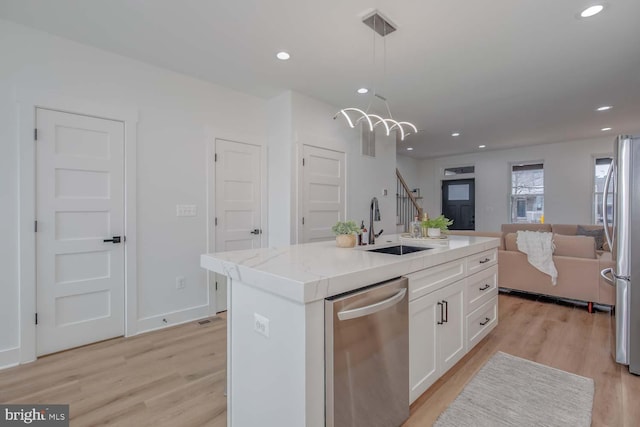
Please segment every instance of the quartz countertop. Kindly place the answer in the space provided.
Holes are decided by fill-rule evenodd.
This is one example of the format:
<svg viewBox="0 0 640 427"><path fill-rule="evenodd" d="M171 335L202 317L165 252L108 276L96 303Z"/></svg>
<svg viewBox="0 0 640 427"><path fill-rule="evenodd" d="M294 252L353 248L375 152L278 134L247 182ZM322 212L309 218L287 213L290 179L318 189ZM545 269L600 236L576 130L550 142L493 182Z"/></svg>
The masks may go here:
<svg viewBox="0 0 640 427"><path fill-rule="evenodd" d="M287 246L205 254L201 255L201 266L208 270L225 275L233 281L239 281L265 291L303 304L387 280L480 252L498 247L500 241L495 238L472 236L449 236L449 245L436 244L427 250L399 256L389 254L370 252L366 250L397 244L399 240L399 235L391 235L379 238L376 245L351 248L338 248L334 241L320 242ZM416 242L415 245L430 246L422 242Z"/></svg>

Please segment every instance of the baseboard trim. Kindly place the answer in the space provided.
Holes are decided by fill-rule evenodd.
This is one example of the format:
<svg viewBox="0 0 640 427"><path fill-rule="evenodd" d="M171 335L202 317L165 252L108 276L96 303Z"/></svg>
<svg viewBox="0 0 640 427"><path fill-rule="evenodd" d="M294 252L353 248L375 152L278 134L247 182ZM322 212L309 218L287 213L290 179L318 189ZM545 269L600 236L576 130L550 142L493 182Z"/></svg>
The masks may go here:
<svg viewBox="0 0 640 427"><path fill-rule="evenodd" d="M209 311L209 305L203 305L181 310L144 318L138 320L137 325L137 334L144 333L197 320L210 316Z"/></svg>
<svg viewBox="0 0 640 427"><path fill-rule="evenodd" d="M5 350L0 350L0 370L8 368L19 365L20 361L20 348L18 347Z"/></svg>

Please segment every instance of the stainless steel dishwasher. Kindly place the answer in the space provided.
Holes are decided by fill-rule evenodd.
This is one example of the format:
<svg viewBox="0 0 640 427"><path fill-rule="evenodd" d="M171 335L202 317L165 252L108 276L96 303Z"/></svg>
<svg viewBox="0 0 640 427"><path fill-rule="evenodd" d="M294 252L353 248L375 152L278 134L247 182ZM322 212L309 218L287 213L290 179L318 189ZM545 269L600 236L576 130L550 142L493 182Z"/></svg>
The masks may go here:
<svg viewBox="0 0 640 427"><path fill-rule="evenodd" d="M348 293L325 299L325 321L326 427L398 427L409 417L408 307L407 278L399 278Z"/></svg>

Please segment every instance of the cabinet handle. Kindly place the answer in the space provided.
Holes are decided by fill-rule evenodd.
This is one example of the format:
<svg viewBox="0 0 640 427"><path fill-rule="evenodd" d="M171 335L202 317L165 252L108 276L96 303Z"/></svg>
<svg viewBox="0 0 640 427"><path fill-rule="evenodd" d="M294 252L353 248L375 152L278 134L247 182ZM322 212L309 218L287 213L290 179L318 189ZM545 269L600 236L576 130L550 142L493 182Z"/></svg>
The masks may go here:
<svg viewBox="0 0 640 427"><path fill-rule="evenodd" d="M490 258L484 258L484 259L479 261L480 264L482 264L486 263L490 261Z"/></svg>
<svg viewBox="0 0 640 427"><path fill-rule="evenodd" d="M486 285L478 289L481 291L483 291L489 289L490 285L488 284L484 284Z"/></svg>
<svg viewBox="0 0 640 427"><path fill-rule="evenodd" d="M441 302L437 302L437 305L440 306L440 320L438 321L437 322L438 325L442 325L444 323L443 316L443 304Z"/></svg>
<svg viewBox="0 0 640 427"><path fill-rule="evenodd" d="M480 322L480 325L483 326L487 324L491 319L487 317L486 317L484 322Z"/></svg>
<svg viewBox="0 0 640 427"><path fill-rule="evenodd" d="M444 323L448 322L448 301L444 300L441 302L443 302L445 309L445 317L443 321Z"/></svg>

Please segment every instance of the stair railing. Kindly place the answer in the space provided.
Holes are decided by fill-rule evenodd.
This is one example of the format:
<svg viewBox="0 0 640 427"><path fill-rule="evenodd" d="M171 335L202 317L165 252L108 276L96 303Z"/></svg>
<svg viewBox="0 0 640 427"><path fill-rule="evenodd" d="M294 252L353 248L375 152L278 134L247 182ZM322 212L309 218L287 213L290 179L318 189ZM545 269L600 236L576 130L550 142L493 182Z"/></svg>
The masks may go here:
<svg viewBox="0 0 640 427"><path fill-rule="evenodd" d="M396 200L396 207L397 225L403 225L404 232L408 232L411 221L413 221L415 216L422 217L423 210L419 205L413 193L409 188L398 169L396 168L397 185Z"/></svg>

